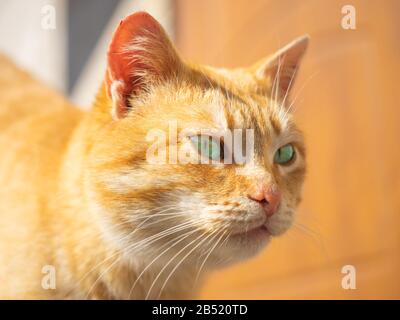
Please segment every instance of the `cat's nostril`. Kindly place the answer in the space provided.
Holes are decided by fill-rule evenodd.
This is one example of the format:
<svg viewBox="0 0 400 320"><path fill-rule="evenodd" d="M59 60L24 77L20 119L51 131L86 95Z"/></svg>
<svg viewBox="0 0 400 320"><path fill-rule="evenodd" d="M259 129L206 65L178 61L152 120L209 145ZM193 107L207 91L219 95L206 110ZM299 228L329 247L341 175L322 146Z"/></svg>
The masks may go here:
<svg viewBox="0 0 400 320"><path fill-rule="evenodd" d="M264 196L260 197L254 197L250 195L248 195L248 198L259 203L264 206L264 205L268 205L268 201L266 200Z"/></svg>
<svg viewBox="0 0 400 320"><path fill-rule="evenodd" d="M258 201L260 204L264 206L264 205L268 205L268 201L265 199L260 200L262 201Z"/></svg>
<svg viewBox="0 0 400 320"><path fill-rule="evenodd" d="M248 198L252 200L257 202L263 206L263 207L268 205L269 203L267 199L265 198L264 194L260 195L248 195Z"/></svg>

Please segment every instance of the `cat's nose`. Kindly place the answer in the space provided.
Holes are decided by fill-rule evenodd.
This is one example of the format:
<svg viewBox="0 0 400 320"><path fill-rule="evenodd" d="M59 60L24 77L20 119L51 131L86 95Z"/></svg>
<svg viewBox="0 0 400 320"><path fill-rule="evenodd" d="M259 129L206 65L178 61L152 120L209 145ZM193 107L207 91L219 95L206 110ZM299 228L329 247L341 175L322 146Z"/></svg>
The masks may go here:
<svg viewBox="0 0 400 320"><path fill-rule="evenodd" d="M253 200L258 202L262 205L265 212L268 217L273 215L277 211L281 201L281 194L278 188L274 185L260 185L255 191L248 194L248 197Z"/></svg>

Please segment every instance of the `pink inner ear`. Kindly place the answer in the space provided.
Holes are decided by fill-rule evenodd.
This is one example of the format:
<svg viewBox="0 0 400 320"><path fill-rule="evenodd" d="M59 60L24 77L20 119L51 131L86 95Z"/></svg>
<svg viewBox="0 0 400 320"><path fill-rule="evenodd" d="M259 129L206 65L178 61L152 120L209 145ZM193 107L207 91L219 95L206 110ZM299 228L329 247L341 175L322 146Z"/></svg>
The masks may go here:
<svg viewBox="0 0 400 320"><path fill-rule="evenodd" d="M141 62L136 56L144 55L144 51L136 52L133 50L126 50L136 37L145 37L150 33L156 37L163 34L162 28L154 18L145 12L137 12L123 19L114 33L108 52L108 67L106 79L107 89L108 95L114 99L118 96L118 101L113 102L118 104L115 107L119 110L114 110L119 114L123 114L127 108L127 103L126 101L130 94L137 92L139 89L140 82L134 74L138 74L137 70L144 70L150 67Z"/></svg>

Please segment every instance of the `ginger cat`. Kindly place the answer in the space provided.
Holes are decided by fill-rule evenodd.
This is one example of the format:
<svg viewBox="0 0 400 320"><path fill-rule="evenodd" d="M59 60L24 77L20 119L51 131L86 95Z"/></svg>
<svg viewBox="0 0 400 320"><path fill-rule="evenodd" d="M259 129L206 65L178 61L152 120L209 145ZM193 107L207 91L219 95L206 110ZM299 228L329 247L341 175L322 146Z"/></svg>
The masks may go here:
<svg viewBox="0 0 400 320"><path fill-rule="evenodd" d="M301 133L293 122L288 95L297 69L308 44L308 37L301 37L269 57L248 68L229 70L191 64L180 57L159 23L147 13L139 12L124 18L115 32L109 48L107 72L102 86L90 111L84 113L0 57L0 253L0 297L24 299L180 299L193 298L208 271L254 256L274 237L288 230L300 200L305 171L305 150ZM146 157L150 144L148 133L154 129L168 134L171 121L176 121L178 132L189 127L192 133L175 141L168 136L167 155L172 154L172 148L189 149L204 158L216 160L209 164L175 163L154 164ZM204 148L204 135L199 133L202 128L224 131L235 129L252 129L254 134L254 151L251 162L226 164L221 161L226 155L225 146L207 136L209 144Z"/></svg>

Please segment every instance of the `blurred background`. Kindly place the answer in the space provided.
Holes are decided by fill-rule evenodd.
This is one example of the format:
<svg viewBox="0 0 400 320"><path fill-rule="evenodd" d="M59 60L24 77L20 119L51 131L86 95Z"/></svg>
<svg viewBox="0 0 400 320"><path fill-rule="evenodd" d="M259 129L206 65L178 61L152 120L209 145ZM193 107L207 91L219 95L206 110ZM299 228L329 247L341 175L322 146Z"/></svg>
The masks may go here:
<svg viewBox="0 0 400 320"><path fill-rule="evenodd" d="M400 116L398 77L400 73L400 1L394 0L376 1L298 0L140 0L0 0L0 50L48 85L67 95L82 108L88 108L101 82L105 68L105 55L111 35L121 18L137 10L146 10L160 21L185 57L198 62L223 67L245 66L273 52L297 36L307 33L311 36L311 45L302 65L292 96L296 100L295 117L305 133L308 149L308 175L305 186L303 202L298 213L296 226L286 234L272 242L270 248L254 259L213 274L205 286L201 297L213 299L368 299L377 298L400 299L400 127L398 123ZM343 267L348 265L355 267L356 287L352 289L342 288ZM343 18L350 12L342 8L351 4L356 18L350 29L344 28Z"/></svg>

